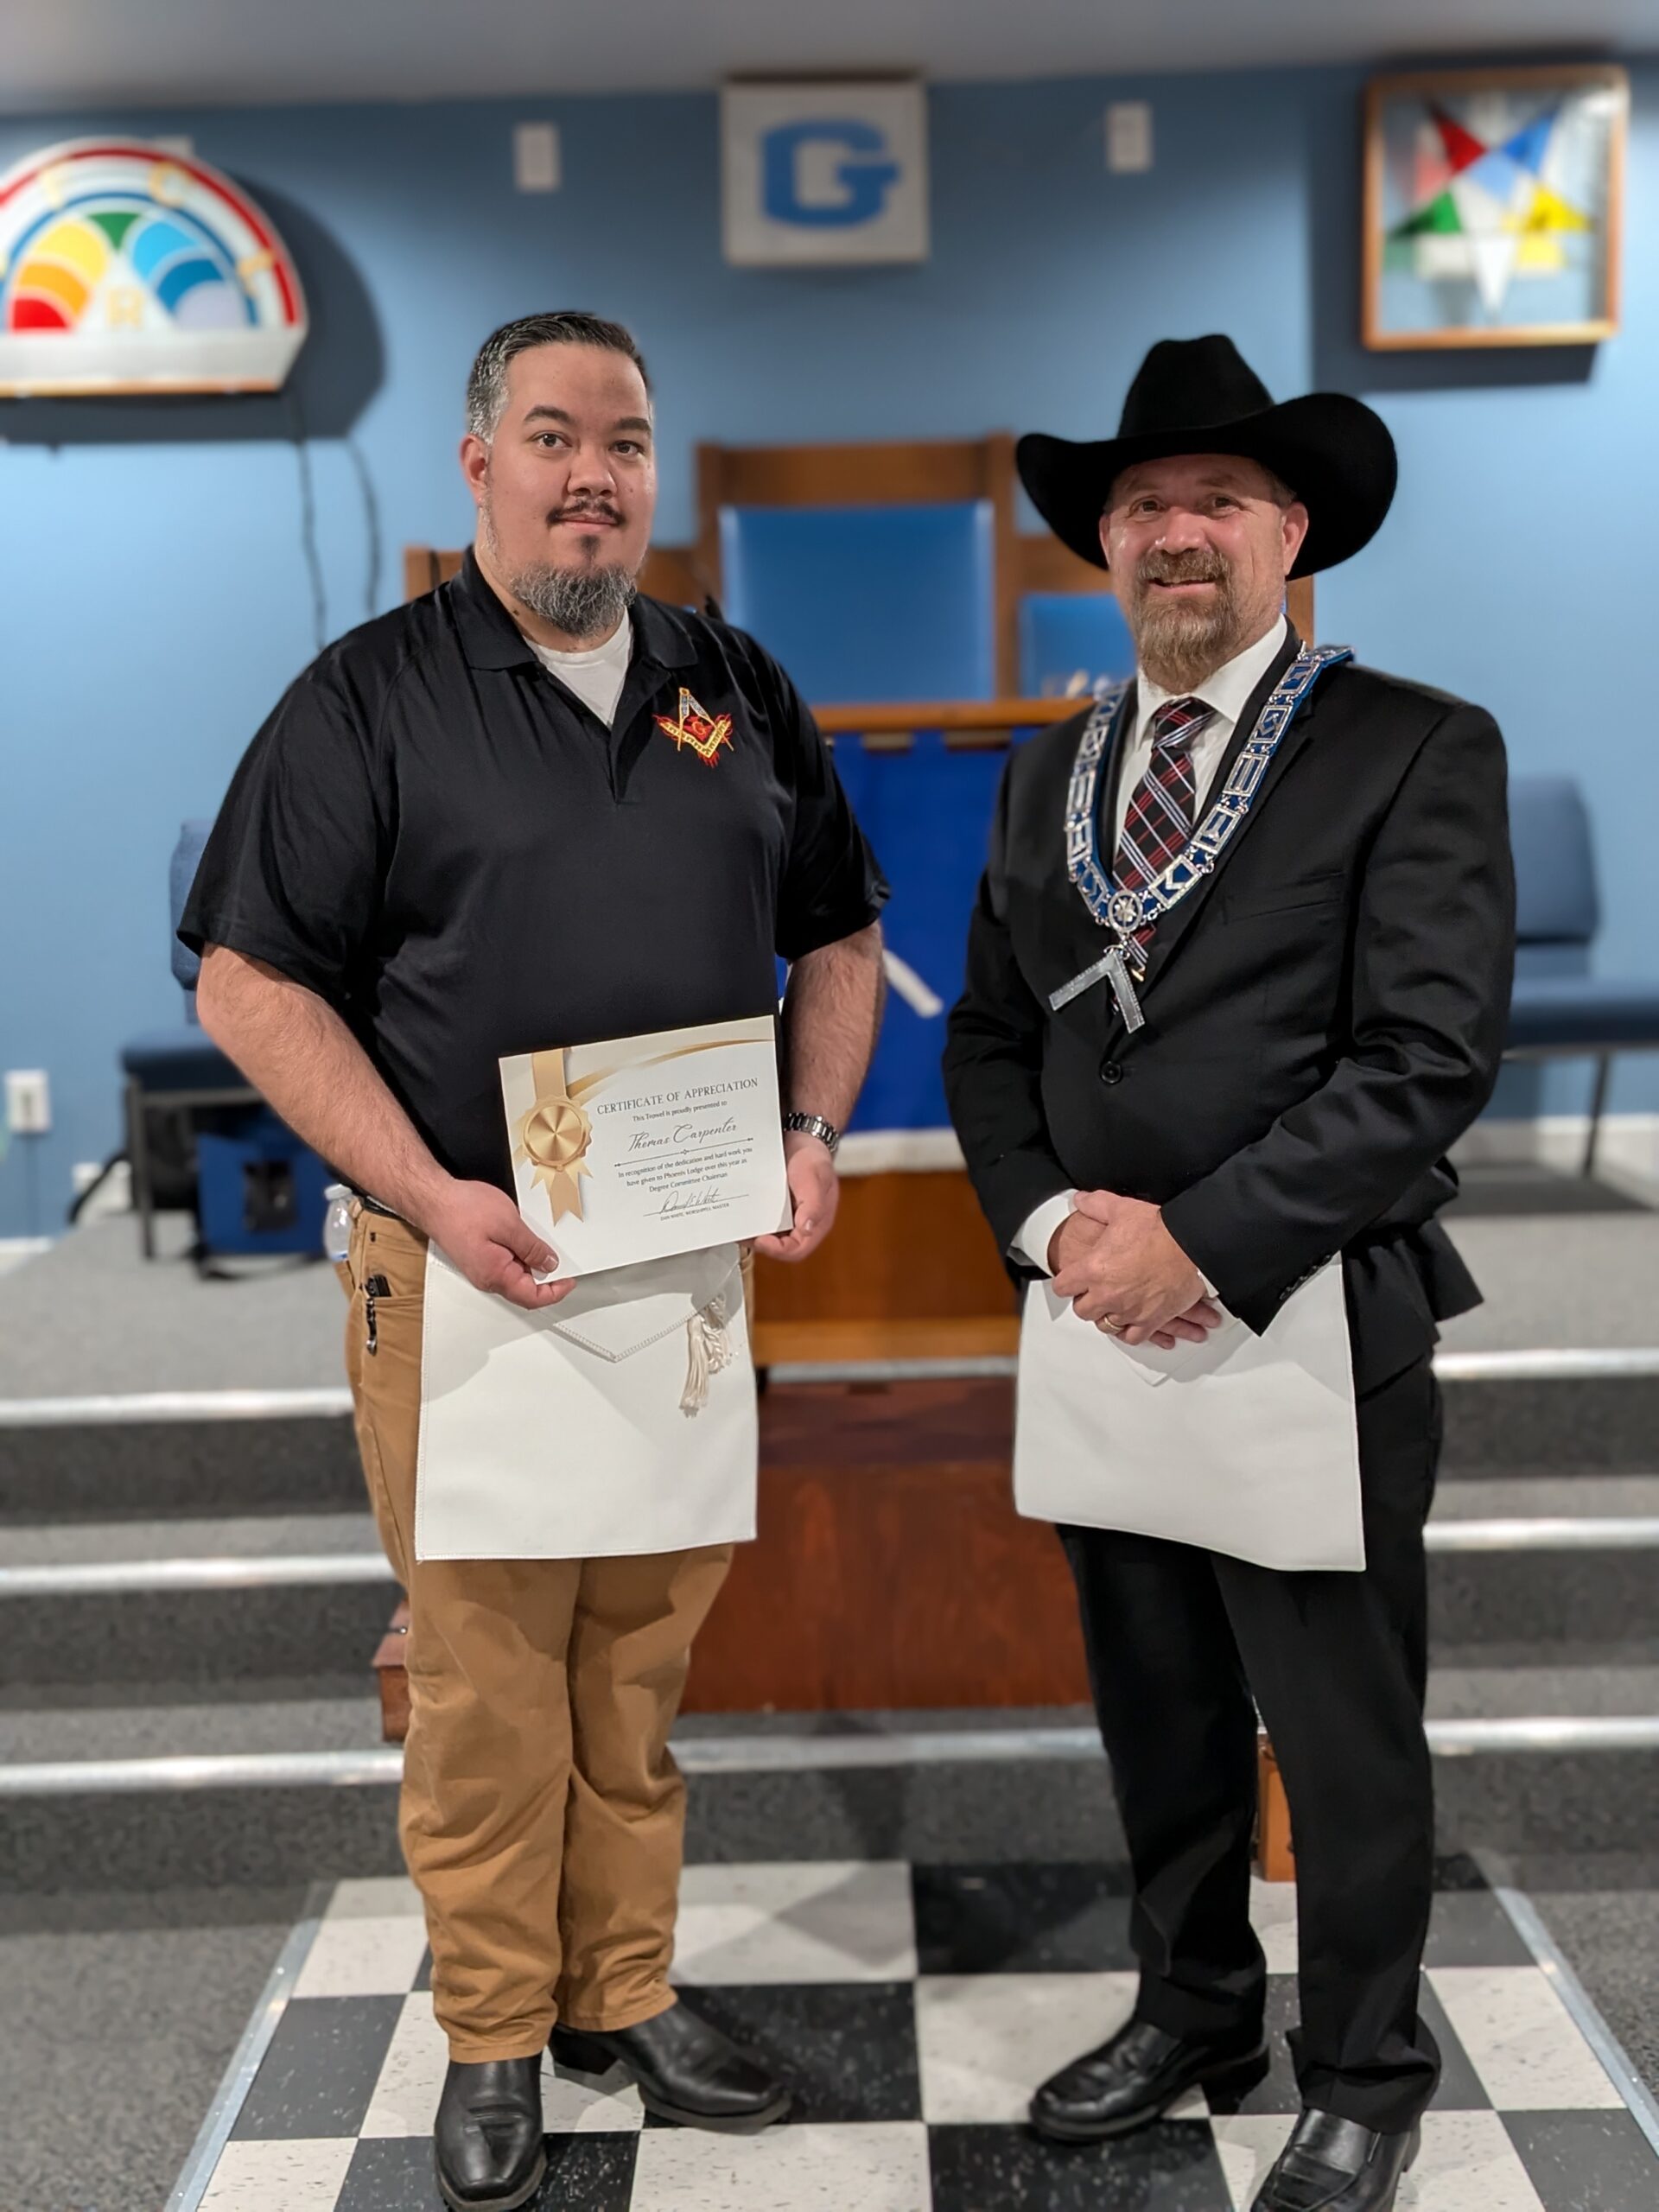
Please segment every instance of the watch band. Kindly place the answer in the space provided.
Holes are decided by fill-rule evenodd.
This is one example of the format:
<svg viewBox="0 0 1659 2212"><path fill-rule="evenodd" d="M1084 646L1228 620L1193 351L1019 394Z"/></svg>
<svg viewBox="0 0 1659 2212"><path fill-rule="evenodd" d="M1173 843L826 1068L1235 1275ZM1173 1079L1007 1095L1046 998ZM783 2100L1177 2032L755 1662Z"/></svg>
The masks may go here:
<svg viewBox="0 0 1659 2212"><path fill-rule="evenodd" d="M785 1130L811 1135L823 1141L833 1157L838 1149L842 1133L826 1119L819 1116L791 1111L782 1116L782 1126Z"/></svg>

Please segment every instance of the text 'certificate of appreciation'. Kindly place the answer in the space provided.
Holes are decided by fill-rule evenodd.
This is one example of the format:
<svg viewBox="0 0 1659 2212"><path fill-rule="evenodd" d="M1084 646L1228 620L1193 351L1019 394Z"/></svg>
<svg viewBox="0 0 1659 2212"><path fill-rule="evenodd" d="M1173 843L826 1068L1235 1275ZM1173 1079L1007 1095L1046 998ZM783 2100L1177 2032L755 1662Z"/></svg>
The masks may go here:
<svg viewBox="0 0 1659 2212"><path fill-rule="evenodd" d="M524 1219L559 1253L558 1280L582 1275L788 1230L791 1219L783 1149L774 1017L768 1016L505 1058L499 1063L517 1199Z"/></svg>

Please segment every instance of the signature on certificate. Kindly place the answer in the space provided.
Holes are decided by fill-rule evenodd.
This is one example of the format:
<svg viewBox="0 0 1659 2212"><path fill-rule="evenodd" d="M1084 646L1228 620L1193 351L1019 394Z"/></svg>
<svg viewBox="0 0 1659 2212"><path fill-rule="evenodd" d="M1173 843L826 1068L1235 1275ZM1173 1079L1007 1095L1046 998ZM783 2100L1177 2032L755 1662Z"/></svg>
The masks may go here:
<svg viewBox="0 0 1659 2212"><path fill-rule="evenodd" d="M670 1218L705 1210L715 1205L732 1203L741 1198L746 1193L728 1192L720 1181L703 1181L687 1185L684 1189L670 1194L654 1211L658 1218Z"/></svg>

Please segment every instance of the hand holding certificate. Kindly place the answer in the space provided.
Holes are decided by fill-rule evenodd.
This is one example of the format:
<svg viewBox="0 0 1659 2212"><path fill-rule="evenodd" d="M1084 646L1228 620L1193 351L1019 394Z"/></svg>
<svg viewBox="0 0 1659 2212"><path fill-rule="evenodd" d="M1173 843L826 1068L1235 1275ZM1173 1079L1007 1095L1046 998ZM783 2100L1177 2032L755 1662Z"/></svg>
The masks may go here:
<svg viewBox="0 0 1659 2212"><path fill-rule="evenodd" d="M774 1019L764 1017L509 1057L499 1063L518 1204L525 1221L557 1249L561 1280L787 1230L791 1220L781 1130Z"/></svg>

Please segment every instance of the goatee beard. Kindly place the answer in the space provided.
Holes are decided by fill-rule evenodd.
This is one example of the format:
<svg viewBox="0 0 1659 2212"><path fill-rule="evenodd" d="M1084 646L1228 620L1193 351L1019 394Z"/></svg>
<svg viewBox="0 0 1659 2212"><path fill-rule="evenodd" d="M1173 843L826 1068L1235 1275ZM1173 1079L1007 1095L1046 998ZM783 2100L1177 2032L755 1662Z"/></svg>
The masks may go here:
<svg viewBox="0 0 1659 2212"><path fill-rule="evenodd" d="M602 564L592 556L597 550L597 538L588 540L588 565L571 569L542 562L501 572L501 581L519 604L561 632L580 641L601 640L612 635L638 595L635 575L621 566ZM483 536L493 562L500 563L502 551L488 504L482 512Z"/></svg>
<svg viewBox="0 0 1659 2212"><path fill-rule="evenodd" d="M505 580L518 601L555 629L580 640L605 639L612 635L638 594L635 579L625 568L596 564L579 570L541 563L510 573Z"/></svg>
<svg viewBox="0 0 1659 2212"><path fill-rule="evenodd" d="M1182 557L1149 556L1136 568L1135 598L1124 609L1142 671L1162 689L1178 694L1192 691L1238 652L1243 639L1243 626L1230 571L1219 560L1196 555ZM1154 588L1156 583L1212 582L1216 588L1211 601L1201 607L1178 601L1160 603Z"/></svg>

